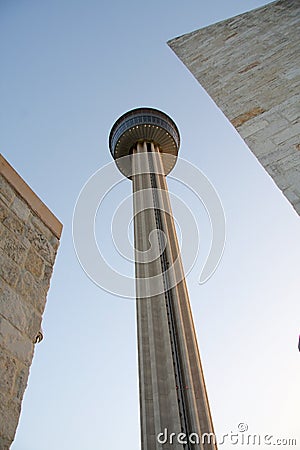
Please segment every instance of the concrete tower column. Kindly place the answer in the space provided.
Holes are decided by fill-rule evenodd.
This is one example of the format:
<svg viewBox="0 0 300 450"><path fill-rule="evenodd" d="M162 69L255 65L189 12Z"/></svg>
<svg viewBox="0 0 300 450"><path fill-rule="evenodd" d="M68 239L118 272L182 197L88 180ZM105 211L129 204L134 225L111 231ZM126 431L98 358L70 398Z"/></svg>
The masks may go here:
<svg viewBox="0 0 300 450"><path fill-rule="evenodd" d="M115 123L110 135L110 145L112 153L121 172L132 180L133 190L136 288L140 403L142 450L166 449L187 450L216 450L213 437L203 437L214 432L196 337L190 305L170 202L166 180L166 176L172 169L175 163L179 146L179 132L173 121L162 112L149 108L140 108L125 114ZM163 444L159 443L157 436L167 430L167 442Z"/></svg>
<svg viewBox="0 0 300 450"><path fill-rule="evenodd" d="M149 295L150 291L151 278L161 274L161 264L159 256L152 261L136 262L136 279L137 307L138 348L139 368L140 398L140 410L142 449L155 449L157 445L157 435L166 428L172 432L181 433L181 428L177 402L176 383L173 366L172 350L170 342L168 320L163 285L161 287L162 294L154 296ZM157 229L154 209L147 208L149 201L149 193L151 189L151 179L149 171L149 165L140 159L133 157L133 165L139 166L134 168L138 175L133 175L133 192L138 194L134 203L134 223L135 245L136 251L145 252L149 249L149 234ZM134 149L134 155L147 151L147 145L145 141ZM152 233L152 239L153 247L159 248L158 234ZM141 172L141 165L145 165L146 173ZM162 279L156 279L156 283L162 283ZM183 446L175 446L177 450ZM137 210L142 211L136 214Z"/></svg>

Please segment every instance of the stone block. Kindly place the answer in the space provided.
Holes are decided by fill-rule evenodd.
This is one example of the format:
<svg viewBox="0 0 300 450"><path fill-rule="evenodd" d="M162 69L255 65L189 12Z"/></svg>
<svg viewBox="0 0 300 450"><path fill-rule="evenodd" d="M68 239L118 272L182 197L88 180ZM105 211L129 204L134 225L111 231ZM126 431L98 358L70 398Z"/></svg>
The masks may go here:
<svg viewBox="0 0 300 450"><path fill-rule="evenodd" d="M28 382L29 372L29 367L21 364L20 363L15 376L15 381L12 395L14 400L18 402L21 402Z"/></svg>
<svg viewBox="0 0 300 450"><path fill-rule="evenodd" d="M11 209L24 223L27 222L28 218L30 214L30 210L26 202L25 201L16 196L13 201L12 206L11 204Z"/></svg>
<svg viewBox="0 0 300 450"><path fill-rule="evenodd" d="M276 182L280 189L283 191L289 188L293 188L299 184L299 172L295 172L294 170L286 171L285 170L283 174L280 170L275 170L278 168L273 165L269 166L266 166L265 168L272 177L273 178L277 177L276 178Z"/></svg>
<svg viewBox="0 0 300 450"><path fill-rule="evenodd" d="M0 347L10 354L15 358L22 362L28 366L30 365L32 360L34 347L32 342L18 330L12 325L4 317L0 316Z"/></svg>
<svg viewBox="0 0 300 450"><path fill-rule="evenodd" d="M27 270L38 279L41 278L42 275L44 271L44 261L36 252L36 251L31 248L30 248L28 252L25 264L25 269Z"/></svg>
<svg viewBox="0 0 300 450"><path fill-rule="evenodd" d="M52 239L53 233L41 220L40 218L35 215L31 214L30 218L29 219L35 229L41 232L43 236L45 236L48 241L49 241Z"/></svg>
<svg viewBox="0 0 300 450"><path fill-rule="evenodd" d="M29 241L40 256L41 256L48 262L52 264L54 263L55 257L55 252L53 248L50 244L45 236L38 230L33 227L32 224L28 224L26 228L26 236Z"/></svg>
<svg viewBox="0 0 300 450"><path fill-rule="evenodd" d="M6 228L0 221L0 245L1 243L1 238L4 233L5 235L6 229Z"/></svg>
<svg viewBox="0 0 300 450"><path fill-rule="evenodd" d="M265 112L265 111L263 108L259 107L255 107L250 110L249 110L238 116L232 119L231 122L235 127L239 127L251 119Z"/></svg>
<svg viewBox="0 0 300 450"><path fill-rule="evenodd" d="M268 122L260 117L260 116L257 117L251 120L249 120L249 122L245 124L240 126L239 131L239 132L244 139L251 135L252 135L263 129L268 126Z"/></svg>
<svg viewBox="0 0 300 450"><path fill-rule="evenodd" d="M18 266L11 260L7 258L7 257L0 253L0 277L2 277L10 286L14 287L16 284L19 277L20 270Z"/></svg>
<svg viewBox="0 0 300 450"><path fill-rule="evenodd" d="M265 153L258 156L259 160L263 165L264 166L275 163L280 160L290 156L294 156L295 155L295 151L294 147L296 141L297 143L297 139L295 139L294 144L290 141L284 143L277 146L274 146L274 150L272 152L271 150Z"/></svg>
<svg viewBox="0 0 300 450"><path fill-rule="evenodd" d="M294 203L294 207L298 214L300 215L300 201L295 204Z"/></svg>
<svg viewBox="0 0 300 450"><path fill-rule="evenodd" d="M0 416L2 420L0 420L0 438L2 441L0 440L1 445L9 445L9 447L0 447L1 450L9 450L11 443L13 440L19 419L19 415L21 410L21 403L15 401L9 397L0 392Z"/></svg>
<svg viewBox="0 0 300 450"><path fill-rule="evenodd" d="M255 146L255 153L254 153L257 158L260 159L260 157L264 156L276 150L276 146L275 145L272 141L273 140L269 139L260 140L256 133L252 135L251 135L246 138L245 139L246 144L251 148L251 147Z"/></svg>
<svg viewBox="0 0 300 450"><path fill-rule="evenodd" d="M29 294L30 296L30 294L36 285L36 283L33 276L29 271L23 270L20 274L16 288L17 292L21 294L24 298Z"/></svg>
<svg viewBox="0 0 300 450"><path fill-rule="evenodd" d="M36 281L33 275L28 271L23 271L19 276L16 288L17 292L22 295L22 299L30 304L36 308L38 312L43 313L46 301L47 287L41 282L39 285Z"/></svg>
<svg viewBox="0 0 300 450"><path fill-rule="evenodd" d="M10 213L8 208L1 200L0 203L0 222L2 222L8 217Z"/></svg>
<svg viewBox="0 0 300 450"><path fill-rule="evenodd" d="M14 233L19 237L21 238L24 233L25 226L14 214L10 214L10 215L4 218L3 223L10 231Z"/></svg>
<svg viewBox="0 0 300 450"><path fill-rule="evenodd" d="M0 347L0 393L7 393L10 397L13 392L14 381L16 376L17 370L17 359L11 355L10 355L4 350ZM0 345L2 338L0 330Z"/></svg>
<svg viewBox="0 0 300 450"><path fill-rule="evenodd" d="M55 252L56 253L59 246L59 239L55 236L53 235L52 239L51 237L50 243L52 246Z"/></svg>
<svg viewBox="0 0 300 450"><path fill-rule="evenodd" d="M10 448L11 443L11 439L3 437L2 438L0 434L0 449L1 450L9 450ZM0 432L1 434L1 424L0 426ZM1 411L0 413L1 415ZM3 415L2 417L4 417Z"/></svg>
<svg viewBox="0 0 300 450"><path fill-rule="evenodd" d="M295 136L299 137L300 135L300 123L296 123L291 126L286 127L285 129L280 132L275 134L272 138L275 144L280 144ZM300 163L300 158L299 160L299 165Z"/></svg>
<svg viewBox="0 0 300 450"><path fill-rule="evenodd" d="M291 201L289 202L296 203L300 202L300 196L295 193L293 189L287 189L283 191L285 196Z"/></svg>
<svg viewBox="0 0 300 450"><path fill-rule="evenodd" d="M33 310L32 310L28 316L27 319L27 324L25 332L26 332L26 336L32 343L36 343L36 339L41 329L41 319L42 321L41 314L40 314Z"/></svg>
<svg viewBox="0 0 300 450"><path fill-rule="evenodd" d="M23 303L19 295L12 289L2 280L0 280L0 314L10 322L14 326L20 331L23 332L26 327L26 311L23 310L27 308L27 305Z"/></svg>
<svg viewBox="0 0 300 450"><path fill-rule="evenodd" d="M6 229L1 236L0 247L4 255L11 259L16 263L17 263L19 267L22 267L25 261L27 252L27 248L16 238L15 238L13 233L7 229Z"/></svg>
<svg viewBox="0 0 300 450"><path fill-rule="evenodd" d="M35 305L32 305L23 300L21 296L19 295L6 284L0 281L0 314L12 325L27 337L30 341L34 341L36 336L40 329L41 319L40 313L36 310Z"/></svg>
<svg viewBox="0 0 300 450"><path fill-rule="evenodd" d="M25 297L27 301L31 301L34 305L37 311L41 313L41 315L44 311L46 303L48 287L43 285L36 287L34 287L32 291L30 298L27 296Z"/></svg>
<svg viewBox="0 0 300 450"><path fill-rule="evenodd" d="M294 123L298 121L299 121L300 115L300 94L296 95L291 96L287 99L281 104L276 107L282 116L286 118L289 122Z"/></svg>
<svg viewBox="0 0 300 450"><path fill-rule="evenodd" d="M49 286L50 286L50 282L53 271L53 267L47 264L46 263L44 270L43 284L44 288L48 290Z"/></svg>
<svg viewBox="0 0 300 450"><path fill-rule="evenodd" d="M7 183L6 179L1 175L0 176L0 197L4 203L8 205L9 206L13 201L15 197L15 193L11 186Z"/></svg>

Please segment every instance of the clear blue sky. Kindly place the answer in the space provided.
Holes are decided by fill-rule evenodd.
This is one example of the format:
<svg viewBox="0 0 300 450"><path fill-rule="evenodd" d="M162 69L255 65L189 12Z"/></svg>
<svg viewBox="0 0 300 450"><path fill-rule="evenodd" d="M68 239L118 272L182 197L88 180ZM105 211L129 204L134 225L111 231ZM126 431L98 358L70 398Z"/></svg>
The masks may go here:
<svg viewBox="0 0 300 450"><path fill-rule="evenodd" d="M200 287L197 280L208 250L211 236L204 208L173 182L169 186L190 204L198 221L202 245L197 263L187 278L215 427L217 434L236 432L239 422L246 422L253 433L272 434L278 438L297 437L300 442L297 408L300 403L298 336L299 330L299 224L297 215L232 127L192 76L167 46L166 40L265 4L264 0L212 0L129 2L102 2L94 0L11 1L2 0L0 4L0 32L1 66L0 78L1 152L65 225L43 322L44 341L37 346L13 450L66 450L139 449L139 426L135 310L134 301L117 298L94 285L80 267L73 248L71 228L74 205L83 184L98 168L111 161L107 143L109 131L116 118L128 109L140 106L151 106L169 113L179 127L182 138L181 156L199 167L213 183L221 198L227 219L227 243L222 261L214 276ZM109 204L106 210L99 212L99 242L109 253ZM131 273L134 267L112 254L112 263ZM130 195L130 181L126 180L114 195ZM225 444L221 449L228 450L233 447Z"/></svg>

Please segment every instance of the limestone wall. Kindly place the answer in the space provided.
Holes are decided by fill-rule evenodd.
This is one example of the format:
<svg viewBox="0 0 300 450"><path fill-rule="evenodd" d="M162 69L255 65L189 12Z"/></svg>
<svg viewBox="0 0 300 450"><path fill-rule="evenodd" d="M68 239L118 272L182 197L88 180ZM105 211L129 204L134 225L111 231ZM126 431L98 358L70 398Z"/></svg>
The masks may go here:
<svg viewBox="0 0 300 450"><path fill-rule="evenodd" d="M300 4L299 0L280 0L260 8L171 40L168 44L201 84L232 123L269 174L300 215L300 126L299 122L300 108L300 49L299 40Z"/></svg>
<svg viewBox="0 0 300 450"><path fill-rule="evenodd" d="M5 450L9 449L14 437L20 414L22 398L26 387L35 344L41 339L40 333L42 316L45 306L47 293L57 250L62 227L60 223L0 154L0 450Z"/></svg>

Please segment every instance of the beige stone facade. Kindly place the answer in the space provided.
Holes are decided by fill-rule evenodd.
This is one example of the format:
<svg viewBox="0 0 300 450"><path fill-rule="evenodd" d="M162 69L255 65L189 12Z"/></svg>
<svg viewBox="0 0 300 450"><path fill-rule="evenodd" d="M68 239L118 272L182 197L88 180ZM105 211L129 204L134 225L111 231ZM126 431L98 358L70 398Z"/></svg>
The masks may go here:
<svg viewBox="0 0 300 450"><path fill-rule="evenodd" d="M205 89L235 127L260 162L295 209L300 215L300 126L299 122L300 108L300 51L299 38L300 4L299 0L279 0L260 8L171 40L168 44Z"/></svg>
<svg viewBox="0 0 300 450"><path fill-rule="evenodd" d="M35 344L42 339L41 328L42 315L45 307L47 293L62 229L62 225L0 154L0 419L0 450L8 450L14 438L20 414L22 400L28 379L30 366L33 358Z"/></svg>

